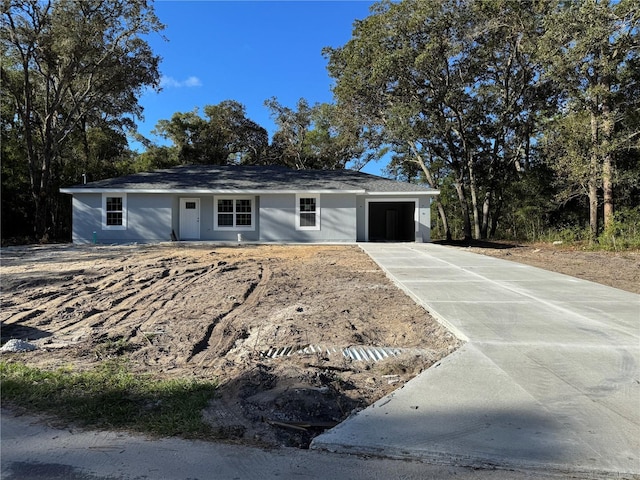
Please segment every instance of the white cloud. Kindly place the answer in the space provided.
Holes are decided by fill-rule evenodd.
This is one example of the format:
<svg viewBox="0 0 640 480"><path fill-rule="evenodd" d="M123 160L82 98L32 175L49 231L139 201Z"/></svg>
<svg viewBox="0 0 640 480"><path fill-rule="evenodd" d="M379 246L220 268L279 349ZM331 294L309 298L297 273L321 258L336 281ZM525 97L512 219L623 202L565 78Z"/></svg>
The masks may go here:
<svg viewBox="0 0 640 480"><path fill-rule="evenodd" d="M184 80L177 80L172 77L162 75L160 82L160 86L163 88L171 88L194 87L198 87L202 86L202 82L199 78L195 76L191 76Z"/></svg>
<svg viewBox="0 0 640 480"><path fill-rule="evenodd" d="M184 86L189 87L197 87L202 86L201 80L197 77L193 76L188 77L183 83Z"/></svg>

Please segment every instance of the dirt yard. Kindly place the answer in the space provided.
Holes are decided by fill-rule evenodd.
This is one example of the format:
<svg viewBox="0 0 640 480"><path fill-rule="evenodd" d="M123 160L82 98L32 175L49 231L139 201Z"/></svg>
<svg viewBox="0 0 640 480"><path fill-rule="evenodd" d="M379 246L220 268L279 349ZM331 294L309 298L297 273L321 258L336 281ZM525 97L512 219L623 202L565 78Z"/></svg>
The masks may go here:
<svg viewBox="0 0 640 480"><path fill-rule="evenodd" d="M377 400L457 348L459 342L395 286L357 246L300 246L186 247L163 246L80 247L58 246L3 249L2 256L2 313L2 342L12 338L25 339L39 347L33 352L7 354L44 368L73 365L77 369L89 368L108 358L126 358L132 370L159 376L189 376L219 380L221 389L204 416L223 437L271 445L306 446L314 435ZM341 350L355 346L387 348L368 352L391 356L379 361L358 359L363 354L357 350L346 357Z"/></svg>
<svg viewBox="0 0 640 480"><path fill-rule="evenodd" d="M125 358L132 370L158 377L183 376L219 380L219 394L203 415L222 437L242 442L305 447L316 434L394 390L459 346L458 341L387 279L374 263L356 246L182 246L169 244L153 246L87 247L55 246L3 248L2 252L1 331L3 343L12 337L30 341L39 348L32 352L3 354L43 368L68 366L84 370L110 358ZM640 293L640 257L638 253L572 252L543 246L506 248L494 244L494 248L469 248L476 252L528 263ZM345 357L344 349L357 346L368 350L350 349Z"/></svg>
<svg viewBox="0 0 640 480"><path fill-rule="evenodd" d="M527 245L487 243L482 246L462 247L472 252L501 258L557 272L635 293L640 294L640 251L609 252L603 251L589 251L576 246L553 245L544 243Z"/></svg>

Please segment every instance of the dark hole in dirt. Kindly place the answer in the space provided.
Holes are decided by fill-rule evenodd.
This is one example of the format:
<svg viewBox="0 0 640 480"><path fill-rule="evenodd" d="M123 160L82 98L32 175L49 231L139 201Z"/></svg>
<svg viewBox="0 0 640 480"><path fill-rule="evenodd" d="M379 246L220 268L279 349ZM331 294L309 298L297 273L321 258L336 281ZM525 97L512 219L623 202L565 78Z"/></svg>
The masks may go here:
<svg viewBox="0 0 640 480"><path fill-rule="evenodd" d="M312 373L296 371L297 375L279 376L272 373L273 368L265 364L258 364L253 370L222 386L220 390L221 397L212 401L211 414L220 434L231 440L237 439L270 443L276 443L286 446L306 449L317 435L341 422L355 410L366 406L360 401L349 397L343 392L357 388L352 383L341 380L336 373L328 369ZM250 420L250 424L244 424L243 419Z"/></svg>

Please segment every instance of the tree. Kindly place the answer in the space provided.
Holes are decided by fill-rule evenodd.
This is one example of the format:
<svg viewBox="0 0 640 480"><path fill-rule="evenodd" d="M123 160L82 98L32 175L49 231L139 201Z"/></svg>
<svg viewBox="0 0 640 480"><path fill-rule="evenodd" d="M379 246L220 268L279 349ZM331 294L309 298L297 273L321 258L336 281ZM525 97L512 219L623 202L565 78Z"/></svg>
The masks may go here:
<svg viewBox="0 0 640 480"><path fill-rule="evenodd" d="M472 217L475 237L488 236L491 220L495 228L499 216L502 188L526 165L532 133L543 96L542 85L538 84L532 56L537 28L538 14L519 2L505 0L471 2L428 0L405 0L398 3L386 1L376 4L368 18L356 23L351 40L339 49L325 49L330 75L336 79L334 92L340 112L364 126L361 134L373 148L392 147L404 162L412 162L420 167L428 184L440 189L441 170L445 168L452 177L463 218L465 238L472 238ZM448 225L443 205L438 201L437 206L443 225Z"/></svg>
<svg viewBox="0 0 640 480"><path fill-rule="evenodd" d="M540 121L549 114L549 100L554 98L555 92L549 82L542 79L537 61L538 41L546 8L511 0L485 1L471 2L471 16L475 28L470 35L470 41L464 57L470 71L475 72L474 84L470 87L478 108L475 130L478 140L476 152L478 174L481 180L478 195L482 195L474 206L474 212L478 211L481 221L475 224L477 237L486 238L495 231L504 196L511 185L518 182L532 165L532 144L537 133Z"/></svg>
<svg viewBox="0 0 640 480"><path fill-rule="evenodd" d="M167 146L149 145L145 151L134 156L131 162L121 169L122 174L128 174L152 171L158 169L165 169L177 166L181 164L176 148Z"/></svg>
<svg viewBox="0 0 640 480"><path fill-rule="evenodd" d="M316 104L311 107L303 97L298 102L295 109L284 106L278 102L277 98L274 97L265 101L265 105L270 110L278 129L274 135L271 147L270 162L284 165L296 169L341 169L346 167L347 163L360 157L363 152L358 139L347 125L341 124L341 118L337 116L335 106L330 104Z"/></svg>
<svg viewBox="0 0 640 480"><path fill-rule="evenodd" d="M442 159L458 179L456 186L462 187L464 172L458 148L446 149L456 143L447 124L451 112L445 104L448 92L452 92L459 77L448 60L457 54L456 47L451 41L457 22L451 17L453 2L411 2L396 3L382 2L372 7L372 15L355 24L352 39L341 48L325 48L324 53L329 60L328 71L336 81L333 91L337 106L343 117L351 119L350 124L360 124L359 134L369 149L383 151L389 146L401 154L402 160L414 162L420 166L431 186L437 188L429 160ZM466 204L463 188L456 188L461 204ZM468 215L465 219L465 236L471 236ZM443 221L447 224L444 210L438 200L438 210ZM468 214L468 208L462 210Z"/></svg>
<svg viewBox="0 0 640 480"><path fill-rule="evenodd" d="M588 0L581 2L558 3L545 20L544 50L541 58L548 76L561 88L564 94L562 109L570 116L581 117L581 111L587 112L589 119L588 128L582 123L573 123L581 131L573 131L569 134L574 138L584 137L584 133L588 133L589 143L583 163L573 161L576 176L582 177L581 172L588 172L587 189L589 200L589 221L592 237L597 237L599 230L598 216L599 190L602 189L604 223L606 228L614 219L614 192L617 182L615 164L622 144L627 143L629 132L624 133L622 138L618 135L620 122L629 116L625 113L629 106L628 99L618 94L629 88L628 82L637 83L639 73L629 75L629 65L637 65L640 45L640 10L635 2L628 0L613 2L606 0Z"/></svg>
<svg viewBox="0 0 640 480"><path fill-rule="evenodd" d="M197 109L191 112L175 113L170 120L161 120L156 124L155 133L169 139L177 150L180 163L213 164L221 165L230 164L260 164L268 146L268 135L265 129L246 117L244 106L237 101L227 100L215 105L208 105L203 108L205 118L200 116Z"/></svg>
<svg viewBox="0 0 640 480"><path fill-rule="evenodd" d="M12 238L28 238L33 232L29 226L33 224L33 212L29 207L31 199L28 191L29 179L28 161L20 132L20 123L15 114L14 105L6 95L1 95L0 100L0 160L0 166L2 186L0 193L2 209L1 221L3 243Z"/></svg>
<svg viewBox="0 0 640 480"><path fill-rule="evenodd" d="M132 161L133 153L129 148L127 137L122 131L112 128L107 124L82 127L72 135L61 152L59 160L60 168L60 173L59 177L62 184L68 184L77 183L79 178L83 176L86 181L94 181L121 175L127 169L126 165Z"/></svg>
<svg viewBox="0 0 640 480"><path fill-rule="evenodd" d="M306 155L316 159L312 162L315 168L326 169L345 169L349 162L354 162L354 166L358 167L359 161L364 152L357 137L349 125L341 124L341 119L334 104L322 103L314 106L312 113L312 127L307 136L308 144L306 148Z"/></svg>
<svg viewBox="0 0 640 480"><path fill-rule="evenodd" d="M29 174L29 189L34 208L34 233L38 239L46 239L54 221L52 211L57 189L60 154L76 132L100 122L109 124L110 128L121 131L134 126L132 117L141 117L142 109L137 100L146 86L159 86L158 57L153 54L143 35L161 31L163 27L146 0L3 0L3 27L0 34L0 45L3 57L1 72L3 95L10 97L17 121L15 125L26 154Z"/></svg>
<svg viewBox="0 0 640 480"><path fill-rule="evenodd" d="M590 162L584 160L590 158L590 148L591 138L589 113L585 111L578 111L552 117L545 125L545 134L542 139L541 146L548 164L554 172L553 182L555 187L555 200L562 207L581 198L588 197L590 202L591 225L595 224L597 220L597 202L596 187L594 180L597 175L594 165Z"/></svg>

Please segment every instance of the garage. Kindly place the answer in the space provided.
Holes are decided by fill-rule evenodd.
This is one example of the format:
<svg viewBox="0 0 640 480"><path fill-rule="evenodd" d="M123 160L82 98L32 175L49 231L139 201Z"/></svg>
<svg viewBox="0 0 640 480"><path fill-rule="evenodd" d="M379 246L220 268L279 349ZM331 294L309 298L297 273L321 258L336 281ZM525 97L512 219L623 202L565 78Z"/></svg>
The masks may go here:
<svg viewBox="0 0 640 480"><path fill-rule="evenodd" d="M370 201L368 204L368 240L372 242L414 242L416 239L415 233L416 227L416 201Z"/></svg>

